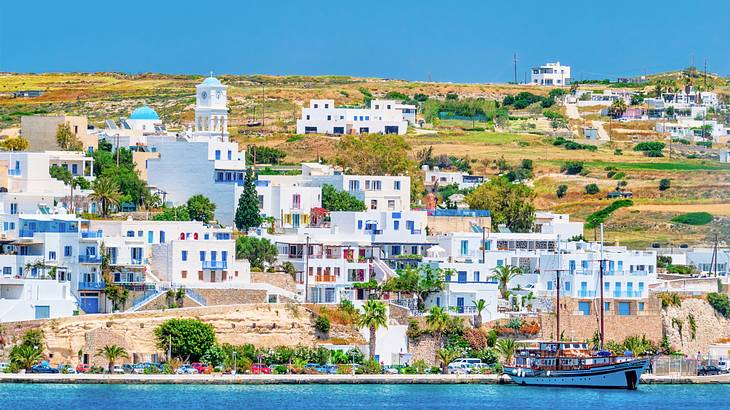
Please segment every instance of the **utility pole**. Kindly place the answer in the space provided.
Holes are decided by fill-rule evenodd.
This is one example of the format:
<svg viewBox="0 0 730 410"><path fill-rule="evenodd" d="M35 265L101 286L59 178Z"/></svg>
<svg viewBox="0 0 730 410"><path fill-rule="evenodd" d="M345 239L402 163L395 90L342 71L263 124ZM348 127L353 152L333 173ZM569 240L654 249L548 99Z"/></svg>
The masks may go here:
<svg viewBox="0 0 730 410"><path fill-rule="evenodd" d="M308 285L308 276L309 270L308 272L309 262L309 251L310 237L308 234L306 237L306 243L304 251L305 253L305 270L304 274L305 278L304 297L304 303L307 303Z"/></svg>
<svg viewBox="0 0 730 410"><path fill-rule="evenodd" d="M514 83L516 84L518 83L517 76L517 64L518 60L517 55L515 52L513 55L514 73Z"/></svg>
<svg viewBox="0 0 730 410"><path fill-rule="evenodd" d="M603 223L600 224L601 240L600 254L599 267L599 280L600 302L600 350L603 350L604 346L604 292L603 277L604 273L603 268L604 261L603 256Z"/></svg>
<svg viewBox="0 0 730 410"><path fill-rule="evenodd" d="M717 271L718 259L717 250L718 252L718 235L719 234L715 233L713 252L711 260L710 272L708 273L713 273L716 278L718 275Z"/></svg>
<svg viewBox="0 0 730 410"><path fill-rule="evenodd" d="M262 130L265 125L265 84L262 84L262 120L261 125L262 123Z"/></svg>
<svg viewBox="0 0 730 410"><path fill-rule="evenodd" d="M482 264L486 264L486 227L482 226Z"/></svg>
<svg viewBox="0 0 730 410"><path fill-rule="evenodd" d="M704 86L705 92L707 89L707 60L705 57L704 62Z"/></svg>

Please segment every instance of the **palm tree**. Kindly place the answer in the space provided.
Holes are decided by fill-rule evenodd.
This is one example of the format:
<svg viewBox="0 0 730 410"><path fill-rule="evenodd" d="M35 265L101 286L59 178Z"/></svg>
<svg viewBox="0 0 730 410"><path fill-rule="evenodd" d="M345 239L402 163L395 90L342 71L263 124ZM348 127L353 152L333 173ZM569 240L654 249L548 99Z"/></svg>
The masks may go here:
<svg viewBox="0 0 730 410"><path fill-rule="evenodd" d="M92 185L93 192L90 196L91 199L101 204L101 208L102 216L105 217L109 215L109 208L113 205L118 207L122 195L119 191L118 185L111 177L103 176L96 179Z"/></svg>
<svg viewBox="0 0 730 410"><path fill-rule="evenodd" d="M33 346L24 344L15 347L11 350L10 357L11 362L15 364L29 372L33 366L39 362L43 357L41 350Z"/></svg>
<svg viewBox="0 0 730 410"><path fill-rule="evenodd" d="M358 324L361 328L369 328L370 335L369 340L369 357L372 361L374 359L376 344L376 332L378 328L383 327L387 328L387 321L386 308L384 303L376 300L368 300L363 306L364 314L359 317Z"/></svg>
<svg viewBox="0 0 730 410"><path fill-rule="evenodd" d="M517 343L512 339L499 339L494 346L496 350L503 359L505 363L509 364L511 362L517 348Z"/></svg>
<svg viewBox="0 0 730 410"><path fill-rule="evenodd" d="M439 363L441 364L442 374L448 374L448 365L460 356L459 352L452 349L442 348L437 351L437 358Z"/></svg>
<svg viewBox="0 0 730 410"><path fill-rule="evenodd" d="M104 347L97 350L96 356L102 356L108 360L108 369L109 373L113 372L114 365L117 360L121 358L128 358L129 356L127 352L124 348L117 345L105 345Z"/></svg>
<svg viewBox="0 0 730 410"><path fill-rule="evenodd" d="M614 118L618 118L622 116L626 111L627 110L627 106L623 99L619 99L615 101L614 101L608 110L609 115L610 115Z"/></svg>
<svg viewBox="0 0 730 410"><path fill-rule="evenodd" d="M441 346L442 342L443 334L448 330L449 324L449 317L447 313L443 307L433 306L430 311L426 319L427 324L430 330L436 334L437 343Z"/></svg>
<svg viewBox="0 0 730 410"><path fill-rule="evenodd" d="M523 271L520 267L516 266L511 266L504 265L495 267L493 270L493 274L491 277L492 279L496 279L499 283L500 294L503 299L507 299L508 291L508 285L510 280L523 273Z"/></svg>
<svg viewBox="0 0 730 410"><path fill-rule="evenodd" d="M474 327L477 328L481 327L482 323L482 311L486 309L487 305L486 301L484 299L480 299L477 301L473 301L474 306L477 313L475 314L474 319Z"/></svg>

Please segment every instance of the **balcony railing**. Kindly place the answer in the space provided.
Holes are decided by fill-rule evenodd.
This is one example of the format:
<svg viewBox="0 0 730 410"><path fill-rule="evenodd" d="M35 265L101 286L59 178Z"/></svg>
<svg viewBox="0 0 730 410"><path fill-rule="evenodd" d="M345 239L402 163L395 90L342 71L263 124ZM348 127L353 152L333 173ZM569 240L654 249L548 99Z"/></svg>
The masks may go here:
<svg viewBox="0 0 730 410"><path fill-rule="evenodd" d="M21 170L19 169L9 169L8 171L8 175L13 176L20 176L21 174Z"/></svg>
<svg viewBox="0 0 730 410"><path fill-rule="evenodd" d="M96 264L97 263L101 263L102 260L101 256L97 255L79 255L79 263L92 263Z"/></svg>
<svg viewBox="0 0 730 410"><path fill-rule="evenodd" d="M337 278L335 275L316 275L315 277L315 281L318 282L336 282Z"/></svg>
<svg viewBox="0 0 730 410"><path fill-rule="evenodd" d="M203 269L214 270L222 270L227 269L227 261L202 261L202 265Z"/></svg>
<svg viewBox="0 0 730 410"><path fill-rule="evenodd" d="M79 290L101 290L105 288L105 284L102 280L101 282L79 282L78 287Z"/></svg>
<svg viewBox="0 0 730 410"><path fill-rule="evenodd" d="M103 237L103 233L100 229L99 231L82 231L80 236L84 239L88 239L99 238Z"/></svg>
<svg viewBox="0 0 730 410"><path fill-rule="evenodd" d="M19 232L18 236L20 237L27 238L31 238L34 236L34 232L30 230L24 229L20 229Z"/></svg>
<svg viewBox="0 0 730 410"><path fill-rule="evenodd" d="M578 292L578 297L587 298L595 298L596 296L596 291L581 290L579 291Z"/></svg>
<svg viewBox="0 0 730 410"><path fill-rule="evenodd" d="M643 292L641 291L614 291L612 294L614 298L640 298L644 297Z"/></svg>

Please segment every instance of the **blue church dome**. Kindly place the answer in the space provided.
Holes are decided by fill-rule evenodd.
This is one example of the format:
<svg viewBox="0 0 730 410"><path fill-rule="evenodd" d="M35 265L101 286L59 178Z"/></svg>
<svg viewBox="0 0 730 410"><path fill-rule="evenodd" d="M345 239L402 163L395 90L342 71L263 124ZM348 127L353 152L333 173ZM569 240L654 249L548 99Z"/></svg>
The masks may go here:
<svg viewBox="0 0 730 410"><path fill-rule="evenodd" d="M159 120L159 117L155 110L146 105L141 107L136 108L130 115L129 119L136 120Z"/></svg>
<svg viewBox="0 0 730 410"><path fill-rule="evenodd" d="M211 76L206 78L205 79L202 84L207 85L221 85L221 81L216 78Z"/></svg>

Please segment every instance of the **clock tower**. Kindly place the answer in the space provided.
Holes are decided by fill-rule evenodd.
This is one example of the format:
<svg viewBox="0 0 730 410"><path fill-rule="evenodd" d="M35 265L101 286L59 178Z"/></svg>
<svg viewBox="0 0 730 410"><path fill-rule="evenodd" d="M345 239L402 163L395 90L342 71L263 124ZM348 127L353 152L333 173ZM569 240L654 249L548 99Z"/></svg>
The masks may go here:
<svg viewBox="0 0 730 410"><path fill-rule="evenodd" d="M228 115L226 86L222 84L219 80L212 75L196 86L196 98L195 115L194 138L201 140L215 140L227 142L229 137L228 130Z"/></svg>

